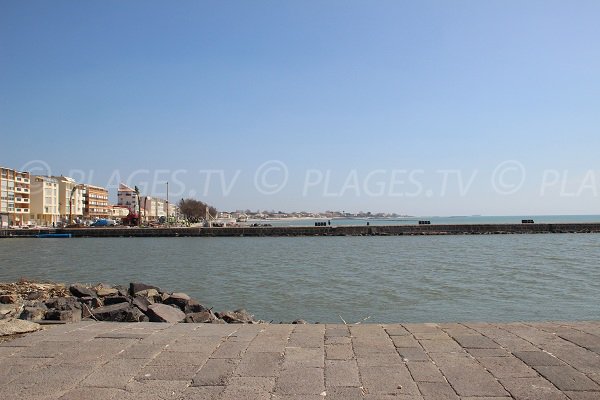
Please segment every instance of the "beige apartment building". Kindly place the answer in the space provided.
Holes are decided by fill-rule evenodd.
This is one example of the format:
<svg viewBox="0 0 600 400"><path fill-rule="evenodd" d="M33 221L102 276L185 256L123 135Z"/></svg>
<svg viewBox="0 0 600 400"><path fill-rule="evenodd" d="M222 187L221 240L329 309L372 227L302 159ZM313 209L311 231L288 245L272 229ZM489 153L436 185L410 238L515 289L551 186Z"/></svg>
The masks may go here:
<svg viewBox="0 0 600 400"><path fill-rule="evenodd" d="M24 226L30 223L29 215L31 202L30 199L30 174L27 172L21 172L0 166L0 227L17 226Z"/></svg>
<svg viewBox="0 0 600 400"><path fill-rule="evenodd" d="M112 210L108 202L108 190L104 188L86 184L82 185L83 191L83 203L84 205L83 214L86 219L92 220L109 218L112 214Z"/></svg>
<svg viewBox="0 0 600 400"><path fill-rule="evenodd" d="M33 176L31 184L31 197L30 218L34 224L42 226L52 226L60 222L59 203L59 183L57 179L51 177L41 176Z"/></svg>
<svg viewBox="0 0 600 400"><path fill-rule="evenodd" d="M59 211L62 221L66 222L69 224L74 222L74 221L83 217L84 205L83 186L79 184L72 178L63 176L53 177L59 182Z"/></svg>

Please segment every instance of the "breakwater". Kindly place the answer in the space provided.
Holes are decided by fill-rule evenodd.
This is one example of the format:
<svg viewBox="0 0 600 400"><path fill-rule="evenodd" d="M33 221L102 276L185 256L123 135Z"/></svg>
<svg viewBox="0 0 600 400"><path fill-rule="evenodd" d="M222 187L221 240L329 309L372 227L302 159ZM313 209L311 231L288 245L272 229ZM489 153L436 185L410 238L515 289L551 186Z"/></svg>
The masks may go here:
<svg viewBox="0 0 600 400"><path fill-rule="evenodd" d="M6 229L0 230L0 237L35 237L48 234L69 234L73 237L237 237L241 236L260 237L311 236L387 236L410 235L456 235L499 234L531 234L554 233L600 233L600 223L568 223L530 224L467 224L427 225L347 226L328 226L250 227L228 227L210 228L206 227L184 228L179 227L161 228L116 227L96 228L33 229Z"/></svg>

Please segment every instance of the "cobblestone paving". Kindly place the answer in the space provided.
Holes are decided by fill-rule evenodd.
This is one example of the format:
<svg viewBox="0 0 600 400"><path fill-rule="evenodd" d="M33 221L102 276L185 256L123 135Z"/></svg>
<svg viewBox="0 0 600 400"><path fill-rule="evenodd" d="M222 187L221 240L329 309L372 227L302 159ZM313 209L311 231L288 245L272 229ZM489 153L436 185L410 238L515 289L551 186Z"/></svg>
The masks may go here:
<svg viewBox="0 0 600 400"><path fill-rule="evenodd" d="M326 399L475 400L525 399L556 400L560 399L583 400L600 399L600 322L524 323L462 323L382 325L232 325L139 323L135 324L84 322L60 326L0 344L0 399L95 399L208 399L231 400L247 399L318 400Z"/></svg>

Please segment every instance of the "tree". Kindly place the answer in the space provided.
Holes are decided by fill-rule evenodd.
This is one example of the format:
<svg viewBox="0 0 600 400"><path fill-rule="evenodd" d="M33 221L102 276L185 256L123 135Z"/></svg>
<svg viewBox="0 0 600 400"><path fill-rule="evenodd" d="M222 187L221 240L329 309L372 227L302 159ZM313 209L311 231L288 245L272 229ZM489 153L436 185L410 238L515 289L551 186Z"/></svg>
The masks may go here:
<svg viewBox="0 0 600 400"><path fill-rule="evenodd" d="M189 222L195 223L204 220L208 219L207 213L207 209L210 216L214 218L217 216L217 212L216 208L209 205L201 201L189 198L187 199L181 199L178 205L181 213Z"/></svg>

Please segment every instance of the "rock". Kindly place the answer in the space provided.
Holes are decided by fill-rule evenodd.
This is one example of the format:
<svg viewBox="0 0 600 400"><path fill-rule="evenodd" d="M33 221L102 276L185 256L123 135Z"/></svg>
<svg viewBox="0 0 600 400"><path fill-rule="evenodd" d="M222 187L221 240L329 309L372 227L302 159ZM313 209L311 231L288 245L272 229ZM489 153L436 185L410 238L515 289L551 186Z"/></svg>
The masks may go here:
<svg viewBox="0 0 600 400"><path fill-rule="evenodd" d="M183 310L186 314L203 312L209 310L192 298L184 308Z"/></svg>
<svg viewBox="0 0 600 400"><path fill-rule="evenodd" d="M160 289L158 287L141 283L130 283L129 293L133 296L140 292L144 290L153 289L157 291L158 292L160 292Z"/></svg>
<svg viewBox="0 0 600 400"><path fill-rule="evenodd" d="M253 316L249 314L246 310L241 309L234 311L224 311L220 313L216 313L216 316L221 319L228 323L249 323L253 322Z"/></svg>
<svg viewBox="0 0 600 400"><path fill-rule="evenodd" d="M129 297L121 296L109 296L111 297L106 297L103 299L106 306L121 303L127 303L131 302Z"/></svg>
<svg viewBox="0 0 600 400"><path fill-rule="evenodd" d="M294 324L307 324L307 321L300 319L296 319L298 320L295 320L291 323Z"/></svg>
<svg viewBox="0 0 600 400"><path fill-rule="evenodd" d="M15 304L4 304L0 303L0 319L9 319L18 317L21 313L23 309L23 304L20 300Z"/></svg>
<svg viewBox="0 0 600 400"><path fill-rule="evenodd" d="M3 294L1 295L0 296L0 303L5 304L14 304L18 302L19 298L20 297L16 294Z"/></svg>
<svg viewBox="0 0 600 400"><path fill-rule="evenodd" d="M187 294L183 293L174 293L169 295L163 300L163 304L174 305L186 313L204 311L196 308L192 311L191 304L199 304L195 300L191 299Z"/></svg>
<svg viewBox="0 0 600 400"><path fill-rule="evenodd" d="M119 294L119 290L115 288L114 288L101 287L96 290L97 295L100 297L114 296L118 296Z"/></svg>
<svg viewBox="0 0 600 400"><path fill-rule="evenodd" d="M57 298L52 298L46 301L45 304L49 309L64 310L73 310L82 308L81 304L78 302L76 298L72 297L55 297Z"/></svg>
<svg viewBox="0 0 600 400"><path fill-rule="evenodd" d="M228 323L226 322L222 319L216 319L212 321L209 323L216 324L224 324Z"/></svg>
<svg viewBox="0 0 600 400"><path fill-rule="evenodd" d="M69 287L69 291L75 296L78 297L97 297L97 295L95 291L84 286L80 284L74 284Z"/></svg>
<svg viewBox="0 0 600 400"><path fill-rule="evenodd" d="M138 308L138 309L144 313L148 312L148 307L152 304L149 300L149 299L143 296L136 296L132 301L132 305L133 305Z"/></svg>
<svg viewBox="0 0 600 400"><path fill-rule="evenodd" d="M185 322L190 323L206 323L211 322L217 319L217 318L212 311L208 310L209 311L198 312L194 313L186 314Z"/></svg>
<svg viewBox="0 0 600 400"><path fill-rule="evenodd" d="M0 336L19 334L37 331L41 329L41 327L39 324L28 321L17 319L12 319L8 320L0 320Z"/></svg>
<svg viewBox="0 0 600 400"><path fill-rule="evenodd" d="M151 322L166 322L173 323L185 321L184 320L186 316L184 312L177 308L168 305L160 304L153 304L148 307L147 314Z"/></svg>
<svg viewBox="0 0 600 400"><path fill-rule="evenodd" d="M162 301L161 295L159 293L156 289L145 289L147 290L143 290L136 293L136 296L143 296L151 299L156 300Z"/></svg>
<svg viewBox="0 0 600 400"><path fill-rule="evenodd" d="M37 300L42 299L46 297L43 291L35 291L30 293L26 296L27 300Z"/></svg>
<svg viewBox="0 0 600 400"><path fill-rule="evenodd" d="M86 297L88 296L79 298L79 302L86 305L90 308L92 308L101 307L103 304L99 298L95 297Z"/></svg>
<svg viewBox="0 0 600 400"><path fill-rule="evenodd" d="M138 309L132 306L128 303L117 303L92 310L92 314L95 319L102 321L129 322L139 322L144 320L144 314Z"/></svg>
<svg viewBox="0 0 600 400"><path fill-rule="evenodd" d="M50 310L46 312L45 317L46 320L51 320L69 322L80 322L82 318L82 310Z"/></svg>
<svg viewBox="0 0 600 400"><path fill-rule="evenodd" d="M31 321L42 320L44 319L47 311L47 308L42 304L38 306L25 306L19 317L20 319L25 320Z"/></svg>

